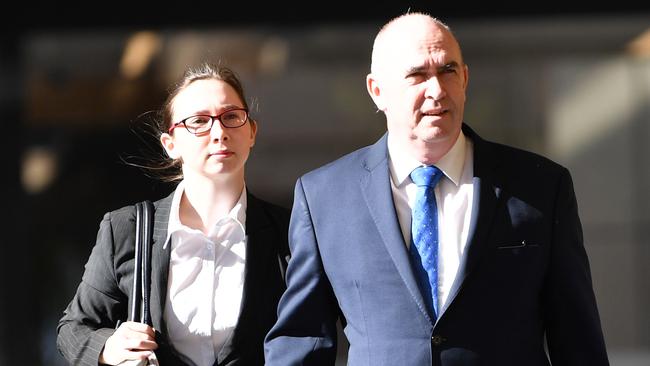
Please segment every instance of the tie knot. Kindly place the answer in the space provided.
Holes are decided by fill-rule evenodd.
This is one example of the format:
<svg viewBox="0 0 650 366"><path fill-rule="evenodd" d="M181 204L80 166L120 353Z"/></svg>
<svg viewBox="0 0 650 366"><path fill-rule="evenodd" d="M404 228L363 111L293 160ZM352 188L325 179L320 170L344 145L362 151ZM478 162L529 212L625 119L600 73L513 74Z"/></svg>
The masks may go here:
<svg viewBox="0 0 650 366"><path fill-rule="evenodd" d="M419 167L415 169L411 172L410 176L413 182L418 186L427 186L434 187L438 182L442 176L442 171L434 166L426 166L424 167Z"/></svg>

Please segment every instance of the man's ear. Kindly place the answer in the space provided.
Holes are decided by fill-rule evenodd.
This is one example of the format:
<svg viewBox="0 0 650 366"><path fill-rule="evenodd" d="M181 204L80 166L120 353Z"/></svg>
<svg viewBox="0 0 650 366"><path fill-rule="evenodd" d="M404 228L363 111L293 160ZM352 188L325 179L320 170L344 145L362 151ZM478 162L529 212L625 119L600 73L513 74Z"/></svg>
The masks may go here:
<svg viewBox="0 0 650 366"><path fill-rule="evenodd" d="M469 76L469 72L468 67L465 63L463 66L464 82L464 83L463 87L465 91L466 91L468 83Z"/></svg>
<svg viewBox="0 0 650 366"><path fill-rule="evenodd" d="M167 133L163 133L160 138L160 140L161 144L170 158L175 159L179 158L180 156L178 152L175 147L174 139L171 135Z"/></svg>
<svg viewBox="0 0 650 366"><path fill-rule="evenodd" d="M376 106L379 111L384 111L383 98L381 94L381 89L378 80L372 73L367 75L366 82L367 90L369 94Z"/></svg>

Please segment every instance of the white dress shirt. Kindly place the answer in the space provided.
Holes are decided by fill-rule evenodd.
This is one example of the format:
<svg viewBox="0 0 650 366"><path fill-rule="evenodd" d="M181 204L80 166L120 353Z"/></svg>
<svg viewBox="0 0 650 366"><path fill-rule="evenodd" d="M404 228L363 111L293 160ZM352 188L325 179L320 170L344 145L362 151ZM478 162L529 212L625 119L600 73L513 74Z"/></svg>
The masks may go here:
<svg viewBox="0 0 650 366"><path fill-rule="evenodd" d="M189 228L181 223L179 217L180 203L184 190L182 181L176 189L172 202L168 227L168 240L171 235L171 249L167 295L164 313L169 338L175 349L181 353L198 366L211 366L222 347L231 336L239 316L242 298L246 260L245 254L246 242L245 228L247 200L245 187L238 201L228 214L216 221L207 236L199 230Z"/></svg>
<svg viewBox="0 0 650 366"><path fill-rule="evenodd" d="M459 264L465 249L467 240L472 208L473 190L473 145L461 132L453 148L434 165L445 173L435 188L438 216L439 249L438 256L438 296L441 309L446 301L458 270ZM388 134L389 165L393 198L405 243L410 248L411 236L411 217L417 188L410 178L410 173L416 168L424 165L397 147Z"/></svg>

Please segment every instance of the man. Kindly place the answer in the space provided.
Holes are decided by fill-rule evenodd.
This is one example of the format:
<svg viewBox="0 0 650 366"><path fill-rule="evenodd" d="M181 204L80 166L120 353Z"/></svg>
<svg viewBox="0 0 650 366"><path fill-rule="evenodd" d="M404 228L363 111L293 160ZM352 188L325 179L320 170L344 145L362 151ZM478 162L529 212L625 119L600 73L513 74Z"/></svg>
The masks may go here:
<svg viewBox="0 0 650 366"><path fill-rule="evenodd" d="M367 77L367 88L375 104L386 116L388 133L371 146L359 150L301 177L296 185L290 229L291 260L287 272L287 289L279 304L277 322L265 339L266 365L334 365L337 321L340 315L349 344L348 365L492 365L496 366L577 365L609 365L606 353L570 174L565 168L541 156L483 140L462 121L469 73L458 43L446 25L426 14L412 13L394 19L380 30L373 47L371 72ZM417 167L434 167L441 171L439 182L429 191L415 185Z"/></svg>

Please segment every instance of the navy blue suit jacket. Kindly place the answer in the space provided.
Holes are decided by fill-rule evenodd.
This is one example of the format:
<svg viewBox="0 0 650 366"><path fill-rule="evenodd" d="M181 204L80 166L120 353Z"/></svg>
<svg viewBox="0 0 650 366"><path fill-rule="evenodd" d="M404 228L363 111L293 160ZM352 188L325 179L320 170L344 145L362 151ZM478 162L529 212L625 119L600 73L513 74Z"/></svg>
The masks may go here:
<svg viewBox="0 0 650 366"><path fill-rule="evenodd" d="M474 198L468 242L450 295L435 325L430 319L411 267L392 198L385 136L373 145L354 152L303 176L297 181L290 227L289 243L292 257L287 270L287 289L280 301L277 322L265 339L266 365L334 365L336 344L336 322L340 315L349 344L348 365L386 365L493 365L497 366L578 365L600 366L608 364L571 177L567 169L541 156L483 140L465 124L462 131L474 143Z"/></svg>

